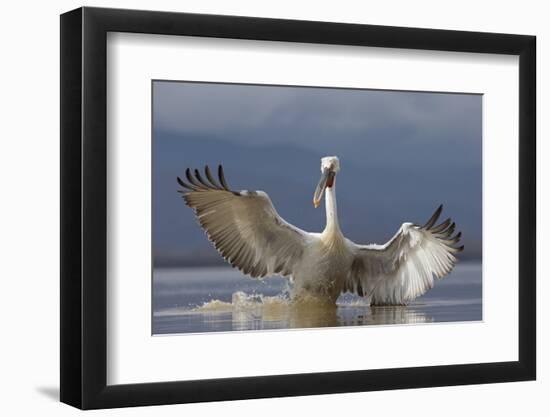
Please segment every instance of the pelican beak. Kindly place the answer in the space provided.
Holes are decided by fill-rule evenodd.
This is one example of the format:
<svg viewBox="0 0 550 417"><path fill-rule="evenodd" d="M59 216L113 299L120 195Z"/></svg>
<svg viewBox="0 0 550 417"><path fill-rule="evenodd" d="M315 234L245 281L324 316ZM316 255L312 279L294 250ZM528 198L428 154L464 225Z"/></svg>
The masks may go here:
<svg viewBox="0 0 550 417"><path fill-rule="evenodd" d="M313 198L313 202L315 209L320 205L321 199L325 190L327 186L332 186L334 178L334 172L329 170L330 169L326 169L322 171L320 180L316 188Z"/></svg>

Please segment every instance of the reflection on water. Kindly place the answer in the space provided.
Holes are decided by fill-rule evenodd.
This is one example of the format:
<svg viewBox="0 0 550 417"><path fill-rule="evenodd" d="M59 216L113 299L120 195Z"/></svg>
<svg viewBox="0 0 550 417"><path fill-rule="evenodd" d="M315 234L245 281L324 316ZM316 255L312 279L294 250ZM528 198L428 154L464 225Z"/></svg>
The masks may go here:
<svg viewBox="0 0 550 417"><path fill-rule="evenodd" d="M367 300L348 294L340 297L336 305L321 304L317 301L294 303L288 297L287 280L276 278L259 281L246 278L237 271L227 268L175 269L155 271L153 302L153 334L164 334L302 328L425 323L448 321L460 321L481 320L481 263L462 263L446 278L438 283L431 291L408 306L394 306L370 307Z"/></svg>
<svg viewBox="0 0 550 417"><path fill-rule="evenodd" d="M182 309L173 309L160 312L155 315L155 321L158 325L156 333L179 333L186 332L275 329L331 327L386 324L403 324L426 323L433 321L433 317L409 307L405 306L398 306L370 307L366 305L320 305L312 303L305 303L295 304L288 302L275 303L271 302L266 304L239 306L228 303L210 309L208 305L204 308Z"/></svg>

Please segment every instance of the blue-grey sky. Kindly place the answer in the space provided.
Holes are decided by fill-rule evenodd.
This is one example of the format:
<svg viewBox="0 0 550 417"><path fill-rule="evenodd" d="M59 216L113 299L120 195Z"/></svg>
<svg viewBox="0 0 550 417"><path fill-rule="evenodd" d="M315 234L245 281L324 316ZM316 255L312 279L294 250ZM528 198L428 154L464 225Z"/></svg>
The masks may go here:
<svg viewBox="0 0 550 417"><path fill-rule="evenodd" d="M423 223L440 203L444 203L444 214L453 218L464 235L465 257L481 257L482 129L482 95L347 89L156 81L153 85L153 243L156 260L166 257L188 261L218 256L177 193L176 176L182 175L186 167L223 164L229 184L235 189L261 189L268 193L280 215L303 230L322 231L325 222L324 207L313 209L312 197L319 175L320 156L337 155L342 163L337 185L340 221L345 235L358 243L382 243L390 238L404 221Z"/></svg>

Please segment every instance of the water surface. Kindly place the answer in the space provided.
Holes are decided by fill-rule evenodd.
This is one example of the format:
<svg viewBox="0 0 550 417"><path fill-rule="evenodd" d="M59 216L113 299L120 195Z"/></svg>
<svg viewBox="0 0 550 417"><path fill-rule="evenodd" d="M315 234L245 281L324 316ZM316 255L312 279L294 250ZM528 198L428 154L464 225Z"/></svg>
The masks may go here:
<svg viewBox="0 0 550 417"><path fill-rule="evenodd" d="M189 268L155 269L153 279L153 334L168 334L322 327L427 323L459 321L482 321L482 275L480 262L460 262L451 274L436 283L433 288L408 306L370 307L365 299L349 294L341 295L335 307L312 304L295 305L289 301L287 279L275 277L258 280L245 277L239 271L227 266L211 268Z"/></svg>

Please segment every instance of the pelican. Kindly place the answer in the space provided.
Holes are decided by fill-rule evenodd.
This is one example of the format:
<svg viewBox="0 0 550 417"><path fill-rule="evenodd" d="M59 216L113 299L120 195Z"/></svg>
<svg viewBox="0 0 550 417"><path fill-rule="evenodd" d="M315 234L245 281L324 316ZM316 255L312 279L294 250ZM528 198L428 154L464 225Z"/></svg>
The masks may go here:
<svg viewBox="0 0 550 417"><path fill-rule="evenodd" d="M336 177L340 169L339 159L335 156L321 158L321 177L313 195L313 203L316 209L325 193L326 226L322 233L306 232L286 222L276 211L268 195L262 191L235 191L228 186L222 166L218 166L218 181L214 177L207 165L204 170L205 179L199 170L186 170L187 183L178 176L177 180L182 189L178 190L188 206L194 210L197 220L214 246L225 260L243 273L254 278L277 275L289 278L293 285L292 297L297 300L308 297L334 303L341 293L350 292L370 299L370 305L405 305L432 288L436 279L440 279L450 273L457 261L456 254L465 248L456 246L461 237L461 232L452 237L456 224L449 219L435 225L442 212L442 204L423 226L412 223L404 223L393 237L383 245L373 244L363 245L354 243L343 235L338 222L336 194Z"/></svg>

